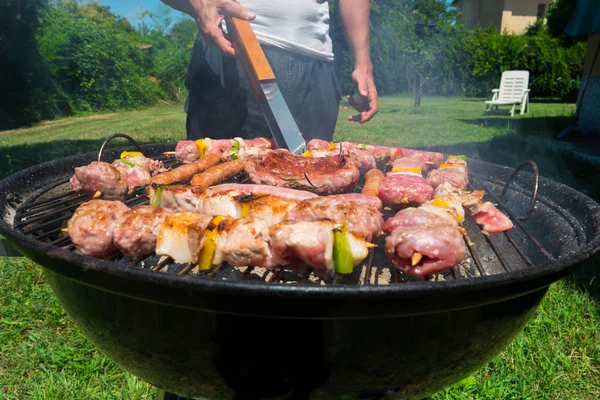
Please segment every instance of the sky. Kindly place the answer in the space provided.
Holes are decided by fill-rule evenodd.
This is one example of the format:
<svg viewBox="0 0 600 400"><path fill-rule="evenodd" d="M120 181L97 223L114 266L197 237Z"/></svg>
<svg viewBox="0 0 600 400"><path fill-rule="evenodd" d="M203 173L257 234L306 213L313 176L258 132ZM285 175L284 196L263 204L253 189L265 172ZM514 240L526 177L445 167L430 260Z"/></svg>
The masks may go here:
<svg viewBox="0 0 600 400"><path fill-rule="evenodd" d="M143 10L154 11L163 3L159 0L100 0L99 3L110 7L111 12L120 16L127 18L133 26L138 26L137 15ZM83 0L86 2L92 2L92 0ZM175 16L180 12L174 11Z"/></svg>
<svg viewBox="0 0 600 400"><path fill-rule="evenodd" d="M99 0L99 3L109 6L112 12L119 15L127 18L133 26L138 26L137 15L142 10L154 11L163 3L159 0ZM175 16L181 13L174 11L174 16ZM90 2L93 0L83 0L86 2ZM447 0L447 4L451 2L451 0Z"/></svg>

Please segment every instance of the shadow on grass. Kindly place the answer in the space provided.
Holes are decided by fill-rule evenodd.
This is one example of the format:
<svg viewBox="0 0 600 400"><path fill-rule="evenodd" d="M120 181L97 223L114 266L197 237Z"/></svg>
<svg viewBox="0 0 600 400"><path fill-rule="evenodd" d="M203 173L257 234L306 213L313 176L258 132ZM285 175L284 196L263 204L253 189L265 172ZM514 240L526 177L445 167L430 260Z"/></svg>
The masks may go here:
<svg viewBox="0 0 600 400"><path fill-rule="evenodd" d="M574 121L574 117L570 116L559 116L520 118L518 116L505 118L488 118L499 111L495 111L486 117L475 119L462 119L458 121L468 124L479 126L483 128L498 128L511 130L522 136L539 136L553 139L565 128ZM506 111L507 116L510 111ZM501 109L500 113L504 112Z"/></svg>

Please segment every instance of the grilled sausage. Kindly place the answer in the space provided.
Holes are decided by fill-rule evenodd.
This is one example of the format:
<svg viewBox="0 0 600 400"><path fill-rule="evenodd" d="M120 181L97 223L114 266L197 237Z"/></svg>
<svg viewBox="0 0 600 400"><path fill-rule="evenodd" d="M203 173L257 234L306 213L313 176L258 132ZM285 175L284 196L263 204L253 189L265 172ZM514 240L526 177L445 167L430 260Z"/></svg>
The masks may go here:
<svg viewBox="0 0 600 400"><path fill-rule="evenodd" d="M220 157L215 154L209 154L204 157L196 161L179 167L173 170L162 173L152 177L151 182L152 184L161 185L165 185L180 182L188 182L194 174L197 174L219 163Z"/></svg>
<svg viewBox="0 0 600 400"><path fill-rule="evenodd" d="M240 173L244 170L244 164L242 160L234 160L210 167L205 171L194 176L191 182L191 185L206 188L222 182Z"/></svg>
<svg viewBox="0 0 600 400"><path fill-rule="evenodd" d="M383 172L377 169L370 169L365 175L365 182L362 189L362 194L370 196L378 197L379 186L384 178Z"/></svg>

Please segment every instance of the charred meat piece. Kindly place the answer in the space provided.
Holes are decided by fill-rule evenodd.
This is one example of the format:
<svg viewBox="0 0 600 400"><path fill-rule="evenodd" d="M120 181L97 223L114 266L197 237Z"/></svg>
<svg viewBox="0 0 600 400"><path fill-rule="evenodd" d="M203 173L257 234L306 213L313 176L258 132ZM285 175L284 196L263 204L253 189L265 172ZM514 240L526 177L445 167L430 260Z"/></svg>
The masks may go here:
<svg viewBox="0 0 600 400"><path fill-rule="evenodd" d="M431 199L433 193L433 189L427 182L420 173L404 171L390 173L383 179L378 191L379 197L386 206L396 209L408 206L413 206L422 204Z"/></svg>
<svg viewBox="0 0 600 400"><path fill-rule="evenodd" d="M134 257L140 257L148 255L155 251L159 227L165 219L172 211L164 208L149 206L140 206L125 212L114 232L114 244L122 254Z"/></svg>
<svg viewBox="0 0 600 400"><path fill-rule="evenodd" d="M216 265L226 262L236 266L256 266L268 268L274 268L276 265L269 242L268 229L269 225L264 219L251 215L247 217L240 219L229 218L225 219L219 224L214 257L211 264Z"/></svg>
<svg viewBox="0 0 600 400"><path fill-rule="evenodd" d="M320 195L337 194L351 192L354 188L360 176L359 169L355 166L356 161L350 157L342 155L331 157L316 158L297 155L285 150L273 150L261 158L245 160L245 170L253 183L289 188L302 189L310 191Z"/></svg>
<svg viewBox="0 0 600 400"><path fill-rule="evenodd" d="M104 259L109 257L117 253L117 248L113 242L113 235L118 223L122 220L123 216L129 209L125 204L119 201L95 200L91 200L79 206L68 223L68 233L73 243L82 254L87 256Z"/></svg>
<svg viewBox="0 0 600 400"><path fill-rule="evenodd" d="M83 191L91 197L100 195L102 199L109 200L122 200L128 192L129 188L126 175L114 166L105 162L92 162L89 165L75 168L75 176Z"/></svg>
<svg viewBox="0 0 600 400"><path fill-rule="evenodd" d="M293 222L329 220L338 223L346 222L348 231L368 241L380 237L383 233L382 229L384 221L377 203L373 197L359 194L344 194L340 195L324 196L312 199L302 201L287 213L284 220Z"/></svg>

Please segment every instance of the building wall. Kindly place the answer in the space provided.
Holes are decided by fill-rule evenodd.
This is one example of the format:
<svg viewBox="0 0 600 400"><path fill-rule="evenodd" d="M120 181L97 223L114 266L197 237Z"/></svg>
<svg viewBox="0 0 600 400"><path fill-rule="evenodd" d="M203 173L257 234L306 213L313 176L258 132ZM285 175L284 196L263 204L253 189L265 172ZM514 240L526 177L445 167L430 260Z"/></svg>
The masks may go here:
<svg viewBox="0 0 600 400"><path fill-rule="evenodd" d="M510 33L519 34L524 33L527 27L535 22L537 18L538 8L538 4L544 4L546 13L553 0L459 0L455 3L458 10L462 13L461 19L467 28L471 29L479 25L481 26L494 25L498 30L502 32L506 31Z"/></svg>
<svg viewBox="0 0 600 400"><path fill-rule="evenodd" d="M520 34L525 32L526 28L537 20L538 7L540 4L544 4L546 13L553 0L504 0L504 8L502 14L501 32L506 31L510 33Z"/></svg>
<svg viewBox="0 0 600 400"><path fill-rule="evenodd" d="M456 4L457 8L461 13L461 20L469 30L479 26L484 27L491 24L500 30L503 5L504 0L459 0Z"/></svg>

